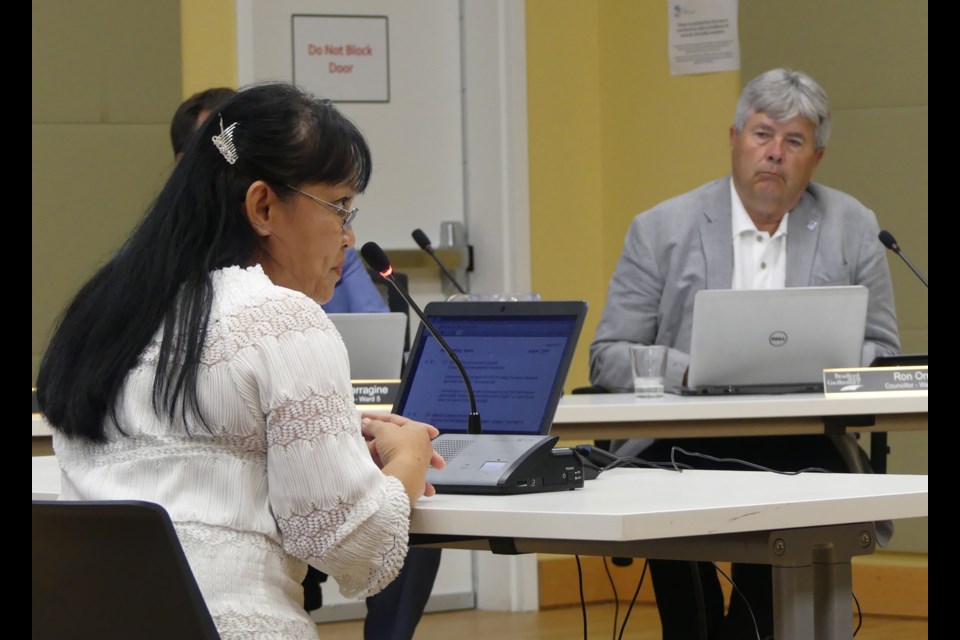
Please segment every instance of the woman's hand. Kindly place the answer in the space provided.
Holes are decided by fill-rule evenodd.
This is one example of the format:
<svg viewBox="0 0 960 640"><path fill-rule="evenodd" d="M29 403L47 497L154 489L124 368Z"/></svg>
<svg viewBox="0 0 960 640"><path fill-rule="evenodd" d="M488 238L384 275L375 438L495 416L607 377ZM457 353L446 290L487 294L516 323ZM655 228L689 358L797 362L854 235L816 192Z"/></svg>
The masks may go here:
<svg viewBox="0 0 960 640"><path fill-rule="evenodd" d="M439 435L439 431L431 425L415 421L393 414L362 413L361 418L361 429L364 437L367 441L372 458L385 474L397 477L404 483L412 503L422 495L432 496L436 493L435 488L425 480L426 472L429 467L441 469L446 466L444 459L432 448L431 440Z"/></svg>

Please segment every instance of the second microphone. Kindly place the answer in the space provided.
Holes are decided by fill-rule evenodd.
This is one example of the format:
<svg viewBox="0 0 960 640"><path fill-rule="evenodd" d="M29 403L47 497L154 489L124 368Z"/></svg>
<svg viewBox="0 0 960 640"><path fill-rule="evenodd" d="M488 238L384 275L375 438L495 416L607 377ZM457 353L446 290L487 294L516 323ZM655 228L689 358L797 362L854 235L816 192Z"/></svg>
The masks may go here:
<svg viewBox="0 0 960 640"><path fill-rule="evenodd" d="M466 291L459 283L436 255L434 250L428 237L421 229L417 228L412 232L412 236L418 246L431 256L440 268L442 272L446 277L456 288L462 294L466 294Z"/></svg>

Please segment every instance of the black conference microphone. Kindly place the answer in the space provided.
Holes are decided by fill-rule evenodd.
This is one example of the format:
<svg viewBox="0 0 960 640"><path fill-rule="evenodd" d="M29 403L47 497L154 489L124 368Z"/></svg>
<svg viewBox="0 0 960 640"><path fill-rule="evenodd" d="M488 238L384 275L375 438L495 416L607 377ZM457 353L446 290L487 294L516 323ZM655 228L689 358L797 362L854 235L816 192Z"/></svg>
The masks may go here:
<svg viewBox="0 0 960 640"><path fill-rule="evenodd" d="M412 232L412 236L418 246L430 255L438 265L443 273L453 284L457 288L462 295L467 293L464 289L442 263L436 255L434 250L428 237L421 229L417 228Z"/></svg>
<svg viewBox="0 0 960 640"><path fill-rule="evenodd" d="M376 243L371 241L364 244L360 251L363 258L369 266L377 271L386 281L392 285L418 315L423 323L447 354L458 369L462 377L467 391L471 409L468 418L467 434L481 434L481 420L477 407L474 392L468 376L459 358L444 340L427 319L419 307L408 294L396 281L393 274L393 269L388 258L385 253Z"/></svg>
<svg viewBox="0 0 960 640"><path fill-rule="evenodd" d="M885 230L881 230L879 234L879 239L886 248L896 253L908 266L921 281L926 286L928 286L927 280L912 264L901 251L895 239L891 233Z"/></svg>

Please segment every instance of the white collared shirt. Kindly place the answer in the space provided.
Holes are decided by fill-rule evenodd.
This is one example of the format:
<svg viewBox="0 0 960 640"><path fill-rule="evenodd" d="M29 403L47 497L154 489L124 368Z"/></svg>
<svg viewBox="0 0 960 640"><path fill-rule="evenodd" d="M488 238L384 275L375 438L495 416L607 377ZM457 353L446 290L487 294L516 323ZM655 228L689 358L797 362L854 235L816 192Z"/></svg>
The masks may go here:
<svg viewBox="0 0 960 640"><path fill-rule="evenodd" d="M776 231L772 234L758 230L746 211L731 180L732 237L734 253L734 265L731 289L773 289L785 287L786 265L786 237L789 212L784 215Z"/></svg>

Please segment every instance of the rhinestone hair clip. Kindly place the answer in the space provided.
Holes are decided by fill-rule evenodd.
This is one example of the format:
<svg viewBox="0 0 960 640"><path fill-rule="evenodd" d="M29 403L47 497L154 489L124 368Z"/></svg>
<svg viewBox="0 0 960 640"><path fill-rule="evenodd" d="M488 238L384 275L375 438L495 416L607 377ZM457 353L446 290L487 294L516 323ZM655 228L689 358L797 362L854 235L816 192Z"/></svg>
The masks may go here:
<svg viewBox="0 0 960 640"><path fill-rule="evenodd" d="M235 128L239 123L235 122L225 129L223 127L222 115L220 115L220 123L221 133L212 137L212 141L228 163L232 165L236 163L238 156L233 140L233 135Z"/></svg>

